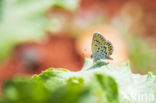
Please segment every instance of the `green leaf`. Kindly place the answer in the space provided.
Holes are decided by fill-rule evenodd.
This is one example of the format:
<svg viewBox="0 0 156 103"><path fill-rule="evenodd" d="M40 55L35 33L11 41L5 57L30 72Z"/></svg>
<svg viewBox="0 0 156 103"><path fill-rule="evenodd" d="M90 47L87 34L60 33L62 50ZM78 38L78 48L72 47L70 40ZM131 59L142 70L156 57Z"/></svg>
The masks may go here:
<svg viewBox="0 0 156 103"><path fill-rule="evenodd" d="M28 78L15 78L5 83L3 93L4 91L4 96L0 98L0 102L5 103L61 103L155 103L156 91L156 76L151 73L146 74L148 75L133 74L130 69L129 62L127 62L120 66L115 66L111 64L101 60L93 63L92 60L86 59L85 64L82 71L77 72L73 72L63 69L59 68L57 69L51 68L45 71L38 75L33 75L32 79Z"/></svg>

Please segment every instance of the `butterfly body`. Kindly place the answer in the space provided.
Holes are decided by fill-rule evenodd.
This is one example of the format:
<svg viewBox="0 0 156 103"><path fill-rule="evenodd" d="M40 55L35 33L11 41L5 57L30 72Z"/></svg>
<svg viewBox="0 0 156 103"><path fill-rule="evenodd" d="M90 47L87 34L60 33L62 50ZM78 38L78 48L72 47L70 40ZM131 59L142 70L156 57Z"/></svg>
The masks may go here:
<svg viewBox="0 0 156 103"><path fill-rule="evenodd" d="M92 44L92 55L91 56L94 60L94 61L102 59L111 59L111 60L113 59L109 56L112 55L113 51L113 47L112 43L104 38L103 35L102 36L99 32L95 32L93 35Z"/></svg>

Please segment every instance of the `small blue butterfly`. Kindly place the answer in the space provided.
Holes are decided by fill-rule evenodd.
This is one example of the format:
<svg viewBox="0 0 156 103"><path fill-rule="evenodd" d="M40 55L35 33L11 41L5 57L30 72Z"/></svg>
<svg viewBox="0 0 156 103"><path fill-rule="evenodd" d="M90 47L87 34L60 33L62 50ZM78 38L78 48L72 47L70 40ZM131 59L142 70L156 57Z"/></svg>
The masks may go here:
<svg viewBox="0 0 156 103"><path fill-rule="evenodd" d="M91 46L92 52L91 58L95 59L94 60L94 61L102 59L108 59L112 60L114 59L109 56L112 55L113 50L113 46L112 43L104 38L103 35L98 32L95 32L93 35L92 44L92 48Z"/></svg>

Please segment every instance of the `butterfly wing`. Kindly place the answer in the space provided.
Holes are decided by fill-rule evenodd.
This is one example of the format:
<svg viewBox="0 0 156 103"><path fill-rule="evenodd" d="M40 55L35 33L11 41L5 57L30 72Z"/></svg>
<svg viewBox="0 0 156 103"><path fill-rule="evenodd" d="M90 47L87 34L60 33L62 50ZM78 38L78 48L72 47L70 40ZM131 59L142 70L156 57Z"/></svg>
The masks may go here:
<svg viewBox="0 0 156 103"><path fill-rule="evenodd" d="M108 51L108 47L106 46L105 48L106 43L106 39L99 33L97 32L93 34L92 45L92 59L93 57L95 61L96 60L101 59L105 57L105 52Z"/></svg>
<svg viewBox="0 0 156 103"><path fill-rule="evenodd" d="M109 55L112 55L114 49L112 43L111 42L107 40L106 44L108 47Z"/></svg>
<svg viewBox="0 0 156 103"><path fill-rule="evenodd" d="M112 43L104 38L102 34L101 36L101 34L97 32L93 34L92 45L92 56L91 57L95 59L93 60L106 59L104 58L111 59L111 60L113 59L109 56L112 55L113 51L113 47Z"/></svg>
<svg viewBox="0 0 156 103"><path fill-rule="evenodd" d="M107 40L106 43L107 50L106 54L106 58L109 59L114 60L109 56L112 55L114 48L113 50L113 46L111 42Z"/></svg>

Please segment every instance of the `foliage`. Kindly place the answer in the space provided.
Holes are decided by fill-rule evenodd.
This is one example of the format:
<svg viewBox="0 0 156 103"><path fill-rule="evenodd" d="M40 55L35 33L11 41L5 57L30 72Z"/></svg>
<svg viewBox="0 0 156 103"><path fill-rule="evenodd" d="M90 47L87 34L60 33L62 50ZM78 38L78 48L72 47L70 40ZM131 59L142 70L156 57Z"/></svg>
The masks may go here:
<svg viewBox="0 0 156 103"><path fill-rule="evenodd" d="M49 19L47 14L48 9L52 8L57 7L65 9L72 11L76 9L78 6L78 0L0 0L0 52L0 62L10 54L16 44L26 41L28 41L41 38L45 33L48 28L53 26L50 24L49 23L50 19Z"/></svg>
<svg viewBox="0 0 156 103"><path fill-rule="evenodd" d="M20 78L22 77L14 78L9 81L5 82L3 91L4 95L0 98L0 103L155 103L156 91L156 77L149 73L146 75L133 74L130 69L128 62L122 65L117 67L111 64L109 64L103 61L98 61L94 63L90 60L86 59L85 64L82 70L78 72L72 72L65 69L59 69L61 68L55 69L51 68L45 71L38 75L34 75L31 79L29 78Z"/></svg>
<svg viewBox="0 0 156 103"><path fill-rule="evenodd" d="M155 51L156 53L156 48L152 47L154 48L150 47L152 45L148 43L147 44L146 40L140 39L142 38L134 37L130 40L129 39L130 54L130 58L132 62L134 70L134 72L138 72L147 73L148 71L152 71L152 72L156 73L155 69L156 67L155 61L156 57Z"/></svg>

